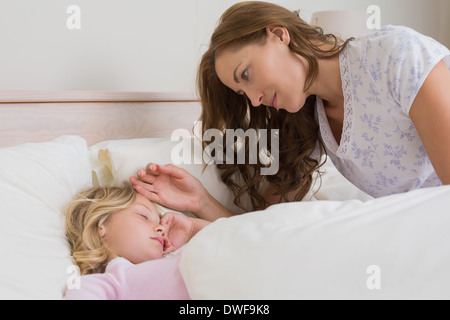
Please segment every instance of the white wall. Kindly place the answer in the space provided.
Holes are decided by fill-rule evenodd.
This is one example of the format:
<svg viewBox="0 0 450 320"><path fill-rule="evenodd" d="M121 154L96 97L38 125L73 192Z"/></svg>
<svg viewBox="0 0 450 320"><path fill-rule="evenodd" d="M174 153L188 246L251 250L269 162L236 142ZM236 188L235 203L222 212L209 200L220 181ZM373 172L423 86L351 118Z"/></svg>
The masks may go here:
<svg viewBox="0 0 450 320"><path fill-rule="evenodd" d="M0 89L51 90L162 91L191 91L192 77L196 69L196 0L167 0L163 1L141 0L0 0ZM67 6L77 4L81 10L81 30L69 30L66 26L66 20L70 17L66 12Z"/></svg>
<svg viewBox="0 0 450 320"><path fill-rule="evenodd" d="M440 0L440 8L439 6L440 14L439 22L440 26L440 30L439 34L438 39L449 48L450 48L450 0Z"/></svg>
<svg viewBox="0 0 450 320"><path fill-rule="evenodd" d="M222 0L62 0L0 0L0 90L94 90L117 91L194 91L197 64L209 41L210 36L222 12L238 1ZM300 9L302 18L309 21L313 12L324 10L352 10L365 11L369 5L376 4L381 8L382 25L391 24L406 25L435 38L450 47L450 0L326 0L304 1L280 0L275 2L293 10ZM69 5L78 5L81 10L81 30L69 30L65 24L70 15L65 12Z"/></svg>

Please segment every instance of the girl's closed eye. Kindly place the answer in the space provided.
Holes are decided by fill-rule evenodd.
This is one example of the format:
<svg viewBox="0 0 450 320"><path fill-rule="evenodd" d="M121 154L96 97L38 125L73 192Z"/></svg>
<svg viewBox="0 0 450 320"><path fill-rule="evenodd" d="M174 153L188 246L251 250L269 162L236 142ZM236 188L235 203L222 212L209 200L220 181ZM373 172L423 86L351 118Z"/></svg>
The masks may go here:
<svg viewBox="0 0 450 320"><path fill-rule="evenodd" d="M148 220L148 218L145 214L139 213L137 214L139 215L146 220Z"/></svg>

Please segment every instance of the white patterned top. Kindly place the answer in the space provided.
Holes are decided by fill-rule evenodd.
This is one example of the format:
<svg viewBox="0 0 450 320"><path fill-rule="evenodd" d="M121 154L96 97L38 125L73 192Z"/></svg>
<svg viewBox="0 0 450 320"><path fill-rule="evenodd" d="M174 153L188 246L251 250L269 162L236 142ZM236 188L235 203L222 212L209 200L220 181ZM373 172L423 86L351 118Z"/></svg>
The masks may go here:
<svg viewBox="0 0 450 320"><path fill-rule="evenodd" d="M340 68L344 97L344 123L341 141L338 145L329 126L322 100L317 98L317 115L322 136L329 156L339 171L352 183L373 197L377 197L404 192L423 187L440 186L441 182L434 170L418 133L409 116L410 109L418 92L434 66L443 59L450 70L450 51L438 42L406 27L386 26L380 30L358 38L350 42L340 55Z"/></svg>

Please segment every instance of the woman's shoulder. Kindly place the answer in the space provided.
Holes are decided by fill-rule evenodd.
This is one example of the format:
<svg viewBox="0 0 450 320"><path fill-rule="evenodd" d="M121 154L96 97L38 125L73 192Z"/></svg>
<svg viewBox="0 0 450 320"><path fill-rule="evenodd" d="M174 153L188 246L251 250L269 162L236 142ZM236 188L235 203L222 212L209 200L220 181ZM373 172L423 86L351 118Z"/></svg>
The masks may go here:
<svg viewBox="0 0 450 320"><path fill-rule="evenodd" d="M364 69L368 75L373 76L374 72L381 73L377 79L381 77L383 73L387 73L388 77L383 77L392 82L393 78L397 79L403 73L419 73L426 72L430 67L449 54L450 52L447 48L432 38L424 35L413 29L403 26L398 26L388 25L378 30L374 31L357 38L349 44L346 54L350 59L348 62L358 66L358 70Z"/></svg>
<svg viewBox="0 0 450 320"><path fill-rule="evenodd" d="M399 54L403 52L412 52L423 49L441 51L449 50L447 48L434 39L406 26L401 26L387 25L378 30L373 31L356 39L354 43L357 46L363 46L368 54L372 53L377 55L381 52L385 54L391 52L395 52Z"/></svg>
<svg viewBox="0 0 450 320"><path fill-rule="evenodd" d="M349 48L347 61L353 73L358 75L360 83L364 84L373 93L377 95L372 98L379 100L381 95L397 103L407 115L413 101L428 74L439 61L450 56L450 51L444 46L432 38L424 35L413 29L403 26L388 25L380 29L358 38L354 42ZM387 94L379 95L383 89ZM374 87L369 88L370 84Z"/></svg>
<svg viewBox="0 0 450 320"><path fill-rule="evenodd" d="M400 36L404 36L419 35L419 33L413 29L409 27L404 26L386 25L380 29L367 33L367 38L372 40L387 39L395 39Z"/></svg>

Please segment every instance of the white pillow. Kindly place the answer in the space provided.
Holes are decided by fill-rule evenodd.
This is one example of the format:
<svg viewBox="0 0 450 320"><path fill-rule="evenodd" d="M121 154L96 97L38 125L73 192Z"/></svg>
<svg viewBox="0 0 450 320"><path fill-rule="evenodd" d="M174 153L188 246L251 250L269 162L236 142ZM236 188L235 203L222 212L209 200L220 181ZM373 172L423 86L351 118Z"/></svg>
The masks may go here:
<svg viewBox="0 0 450 320"><path fill-rule="evenodd" d="M92 185L92 177L87 145L84 139L74 136L64 136L50 142L29 144L0 149L0 256L2 260L0 267L0 299L61 299L65 290L67 279L73 271L69 248L65 236L62 212L69 201L82 189Z"/></svg>
<svg viewBox="0 0 450 320"><path fill-rule="evenodd" d="M173 164L184 169L201 181L211 195L232 212L241 213L241 209L234 205L234 195L221 180L220 176L220 172L215 165L209 165L205 168L202 154L193 150L201 150L201 142L193 137L184 137L171 142L171 138L151 138L120 140L105 141L90 147L90 156L94 174L98 185L103 186L120 186L125 184L129 184L129 176L136 176L139 169L145 169L146 165L150 162L163 165L166 164ZM168 209L162 207L162 209L165 213ZM191 150L190 155L188 150Z"/></svg>

